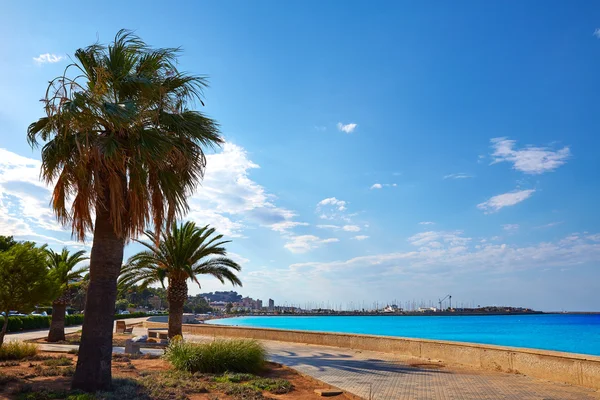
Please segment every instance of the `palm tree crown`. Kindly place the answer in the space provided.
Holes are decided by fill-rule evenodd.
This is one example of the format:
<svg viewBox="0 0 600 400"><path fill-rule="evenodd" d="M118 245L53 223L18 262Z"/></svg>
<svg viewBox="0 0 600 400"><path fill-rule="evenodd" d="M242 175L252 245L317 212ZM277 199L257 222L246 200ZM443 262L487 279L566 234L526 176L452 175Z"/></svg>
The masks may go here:
<svg viewBox="0 0 600 400"><path fill-rule="evenodd" d="M188 208L186 198L203 177L206 161L202 147L222 144L217 123L198 112L189 110L187 106L200 99L207 82L204 77L188 75L178 71L175 64L179 49L169 48L152 49L130 31L121 30L109 46L96 44L75 51L74 62L67 67L64 74L51 81L44 100L46 115L28 127L28 140L33 147L40 140L46 142L41 151L43 179L54 185L51 204L61 223L71 223L73 232L81 240L93 228L92 215L105 208L116 235L126 240L142 232L149 221L156 227L168 226Z"/></svg>
<svg viewBox="0 0 600 400"><path fill-rule="evenodd" d="M69 282L81 277L81 274L87 271L89 267L84 267L74 270L78 263L90 259L85 256L85 251L78 251L72 254L71 255L66 247L59 253L55 252L51 249L46 249L48 260L48 264L52 278L61 286L61 291L64 291L68 286Z"/></svg>
<svg viewBox="0 0 600 400"><path fill-rule="evenodd" d="M119 281L120 285L128 285L138 282L144 287L159 282L164 285L164 279L186 280L190 279L200 285L197 279L197 275L211 275L223 283L227 280L234 285L243 285L235 273L241 270L241 266L226 256L226 249L222 246L230 241L222 240L223 235L214 235L216 229L205 226L199 229L193 222L187 222L180 226L174 225L171 230L158 236L149 230L146 234L151 243L139 241L147 250L141 252L131 257L123 268Z"/></svg>

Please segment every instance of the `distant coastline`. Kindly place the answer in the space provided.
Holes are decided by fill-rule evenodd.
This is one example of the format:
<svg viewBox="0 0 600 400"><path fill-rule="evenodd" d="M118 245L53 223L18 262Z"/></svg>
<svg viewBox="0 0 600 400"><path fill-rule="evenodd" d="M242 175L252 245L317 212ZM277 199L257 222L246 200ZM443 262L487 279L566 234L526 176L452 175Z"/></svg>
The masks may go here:
<svg viewBox="0 0 600 400"><path fill-rule="evenodd" d="M418 316L479 316L528 315L553 314L600 314L600 312L546 312L538 311L516 312L445 312L413 312L391 313L366 313L357 312L359 313L346 312L336 313L255 313L231 314L220 316L220 318L227 318L253 316L270 317L298 317L309 316L313 317L318 316L329 317L342 316L368 316L379 317L383 316L387 317Z"/></svg>

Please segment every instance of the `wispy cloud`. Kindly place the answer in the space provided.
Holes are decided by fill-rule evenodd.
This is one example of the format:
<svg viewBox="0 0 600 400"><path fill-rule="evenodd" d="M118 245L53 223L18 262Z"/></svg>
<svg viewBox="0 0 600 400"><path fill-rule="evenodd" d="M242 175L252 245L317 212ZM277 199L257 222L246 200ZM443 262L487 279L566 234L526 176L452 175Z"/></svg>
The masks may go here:
<svg viewBox="0 0 600 400"><path fill-rule="evenodd" d="M473 178L473 176L465 173L455 173L447 175L446 175L442 178L445 179L462 179Z"/></svg>
<svg viewBox="0 0 600 400"><path fill-rule="evenodd" d="M321 200L316 207L316 211L320 218L329 220L340 219L347 220L345 214L347 202L343 200L337 199L336 197L332 197Z"/></svg>
<svg viewBox="0 0 600 400"><path fill-rule="evenodd" d="M46 54L41 54L37 57L32 58L36 63L40 64L49 63L55 63L59 62L65 58L61 55L57 55L49 53L44 53Z"/></svg>
<svg viewBox="0 0 600 400"><path fill-rule="evenodd" d="M600 28L598 28L594 30L593 34L595 37L600 38Z"/></svg>
<svg viewBox="0 0 600 400"><path fill-rule="evenodd" d="M395 183L390 184L386 183L382 184L383 183L375 183L369 188L372 190L377 189L381 189L384 187L397 187L397 184Z"/></svg>
<svg viewBox="0 0 600 400"><path fill-rule="evenodd" d="M316 236L312 235L301 235L290 237L288 243L285 244L284 247L293 253L305 253L309 251L317 248L325 244L330 243L339 242L339 239L333 238L322 239Z"/></svg>
<svg viewBox="0 0 600 400"><path fill-rule="evenodd" d="M555 150L545 147L526 146L525 148L519 149L515 148L516 141L503 137L491 139L492 147L494 151L491 155L493 159L492 164L503 162L508 162L513 164L513 169L529 174L540 174L554 170L566 163L571 154L568 146Z"/></svg>
<svg viewBox="0 0 600 400"><path fill-rule="evenodd" d="M356 123L352 123L344 124L340 122L338 122L337 125L337 129L342 132L349 134L354 132L358 125Z"/></svg>
<svg viewBox="0 0 600 400"><path fill-rule="evenodd" d="M487 213L492 213L496 212L505 207L515 205L529 198L535 191L534 189L530 189L526 190L519 190L498 195L492 197L488 200L476 206Z"/></svg>
<svg viewBox="0 0 600 400"><path fill-rule="evenodd" d="M539 226L535 227L535 229L546 229L554 227L564 223L564 221L559 221L557 222L553 222Z"/></svg>
<svg viewBox="0 0 600 400"><path fill-rule="evenodd" d="M343 226L328 224L321 224L315 226L320 229L341 230L348 232L358 232L362 229L359 226L355 225L343 225Z"/></svg>
<svg viewBox="0 0 600 400"><path fill-rule="evenodd" d="M436 223L429 221L422 221L424 222L419 222L420 225L433 225Z"/></svg>
<svg viewBox="0 0 600 400"><path fill-rule="evenodd" d="M502 225L502 227L505 231L511 232L514 232L518 230L520 226L519 224L506 224Z"/></svg>
<svg viewBox="0 0 600 400"><path fill-rule="evenodd" d="M365 235L356 235L358 236L354 236L353 239L358 240L360 241L365 240L369 238L369 236Z"/></svg>

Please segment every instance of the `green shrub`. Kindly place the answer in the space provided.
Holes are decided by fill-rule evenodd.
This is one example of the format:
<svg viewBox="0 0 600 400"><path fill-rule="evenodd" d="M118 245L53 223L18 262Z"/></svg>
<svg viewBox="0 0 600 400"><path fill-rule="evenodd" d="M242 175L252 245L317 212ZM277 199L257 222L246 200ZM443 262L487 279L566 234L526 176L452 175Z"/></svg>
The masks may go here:
<svg viewBox="0 0 600 400"><path fill-rule="evenodd" d="M70 358L64 356L60 356L62 357L53 358L43 361L42 364L46 366L70 366L74 363L73 362Z"/></svg>
<svg viewBox="0 0 600 400"><path fill-rule="evenodd" d="M27 315L29 316L17 317L9 316L7 330L9 332L18 332L23 330L46 329L50 328L51 316L37 316ZM83 324L84 316L83 314L76 314L74 315L65 315L65 326L79 325ZM115 315L115 319L123 319L144 317L148 314L141 312L125 315ZM0 316L0 327L4 322L4 317Z"/></svg>
<svg viewBox="0 0 600 400"><path fill-rule="evenodd" d="M165 353L164 358L170 362L176 369L183 371L209 373L222 373L227 371L236 372L258 372L264 366L266 354L264 347L255 340L245 339L221 340L220 339L209 343L198 344L188 343L181 340L173 340L169 345Z"/></svg>
<svg viewBox="0 0 600 400"><path fill-rule="evenodd" d="M288 381L284 379L261 378L252 381L249 385L259 390L265 390L271 393L276 394L283 394L291 392L293 389L293 385Z"/></svg>
<svg viewBox="0 0 600 400"><path fill-rule="evenodd" d="M0 347L0 361L11 360L17 360L37 355L38 349L37 344L13 341L3 343Z"/></svg>
<svg viewBox="0 0 600 400"><path fill-rule="evenodd" d="M123 319L136 318L143 317L147 316L147 313L143 312L133 312L135 313L125 314L119 314L115 315L115 320Z"/></svg>
<svg viewBox="0 0 600 400"><path fill-rule="evenodd" d="M83 314L75 314L73 315L65 315L65 326L79 325L83 324L84 316Z"/></svg>

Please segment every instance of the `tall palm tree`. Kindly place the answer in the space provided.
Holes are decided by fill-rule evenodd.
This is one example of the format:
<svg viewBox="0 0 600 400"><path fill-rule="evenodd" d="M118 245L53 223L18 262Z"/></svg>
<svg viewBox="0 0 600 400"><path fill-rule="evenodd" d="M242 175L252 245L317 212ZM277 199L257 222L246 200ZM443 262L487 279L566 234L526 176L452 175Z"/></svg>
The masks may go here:
<svg viewBox="0 0 600 400"><path fill-rule="evenodd" d="M65 316L66 308L69 303L74 293L75 286L69 283L80 278L82 273L87 271L87 267L80 268L75 270L75 268L80 262L90 259L85 256L85 251L77 251L71 255L66 247L59 253L55 252L51 249L46 249L51 279L54 279L59 288L59 296L52 301L52 313L51 324L47 340L49 342L55 342L65 340L65 334L64 330L65 324Z"/></svg>
<svg viewBox="0 0 600 400"><path fill-rule="evenodd" d="M157 235L150 231L145 232L150 242L140 242L147 250L138 253L131 257L123 268L119 283L125 285L139 283L143 287L160 282L164 286L165 278L168 282L167 297L169 305L169 315L168 334L169 338L182 334L182 326L183 308L188 295L187 279L191 280L200 286L197 275L211 275L223 283L227 280L234 285L243 285L235 273L241 270L241 266L226 256L226 249L222 246L230 241L222 240L223 235L214 235L216 229L207 227L198 228L193 222L186 222L180 226L174 225L170 231Z"/></svg>
<svg viewBox="0 0 600 400"><path fill-rule="evenodd" d="M96 44L77 50L73 61L60 76L51 81L43 101L46 115L28 127L28 140L32 146L45 142L41 152L41 174L47 183L53 185L52 206L60 222L71 224L74 235L81 241L88 232L94 232L90 263L90 278L80 350L72 387L88 391L109 389L111 384L112 329L118 277L122 263L124 244L144 231L149 223L157 229L170 225L188 209L187 198L201 181L207 163L202 147L219 145L223 142L215 121L189 108L199 101L207 82L205 77L188 75L177 70L176 64L179 48L153 49L131 32L122 29L108 46Z"/></svg>

